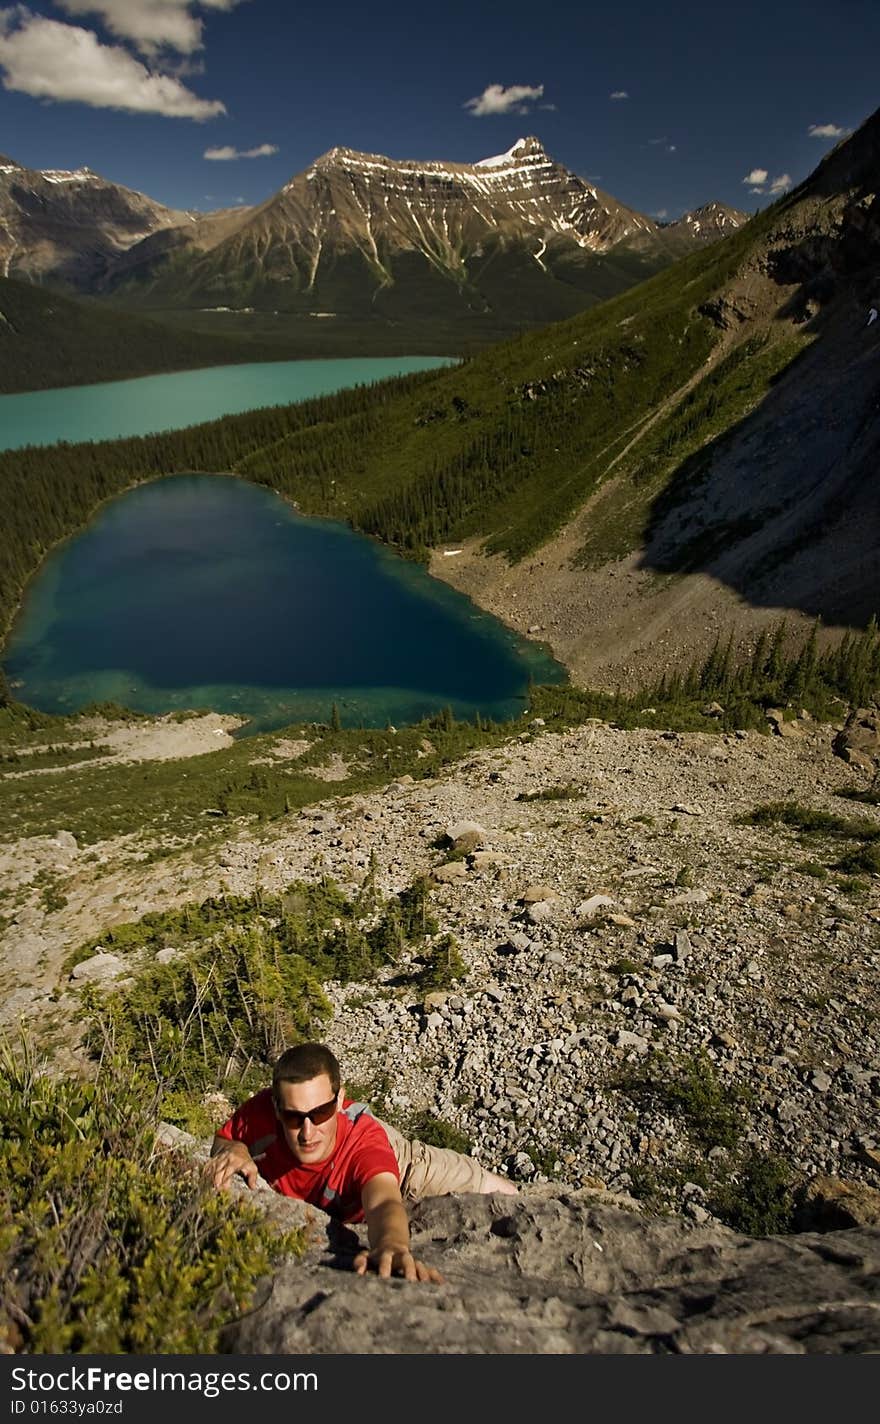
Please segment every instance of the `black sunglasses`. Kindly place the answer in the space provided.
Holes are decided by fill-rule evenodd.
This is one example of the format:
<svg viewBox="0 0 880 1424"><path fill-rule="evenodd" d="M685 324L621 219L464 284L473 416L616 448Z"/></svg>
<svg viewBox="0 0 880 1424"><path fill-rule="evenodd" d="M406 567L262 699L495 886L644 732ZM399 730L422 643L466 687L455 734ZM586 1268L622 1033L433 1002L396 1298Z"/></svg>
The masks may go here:
<svg viewBox="0 0 880 1424"><path fill-rule="evenodd" d="M338 1104L336 1096L330 1100L306 1112L285 1108L275 1101L275 1106L277 1114L287 1127L296 1130L301 1130L307 1118L315 1125L321 1125L330 1120L337 1110Z"/></svg>

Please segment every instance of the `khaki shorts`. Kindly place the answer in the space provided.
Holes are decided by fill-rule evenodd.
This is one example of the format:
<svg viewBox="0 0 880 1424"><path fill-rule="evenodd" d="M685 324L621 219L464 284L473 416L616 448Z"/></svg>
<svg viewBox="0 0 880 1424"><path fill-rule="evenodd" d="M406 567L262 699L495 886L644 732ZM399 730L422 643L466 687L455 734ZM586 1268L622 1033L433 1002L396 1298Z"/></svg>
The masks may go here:
<svg viewBox="0 0 880 1424"><path fill-rule="evenodd" d="M420 1141L407 1139L389 1124L377 1119L385 1130L399 1166L401 1195L406 1200L416 1201L424 1197L452 1194L481 1192L486 1173L481 1165L473 1158L454 1151L429 1145Z"/></svg>

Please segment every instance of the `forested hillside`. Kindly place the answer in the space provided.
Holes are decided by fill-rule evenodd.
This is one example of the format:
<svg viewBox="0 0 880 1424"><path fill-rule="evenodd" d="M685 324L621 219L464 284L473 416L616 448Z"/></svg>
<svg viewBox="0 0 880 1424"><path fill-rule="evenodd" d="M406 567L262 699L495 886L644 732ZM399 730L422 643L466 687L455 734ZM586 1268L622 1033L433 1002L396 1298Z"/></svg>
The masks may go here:
<svg viewBox="0 0 880 1424"><path fill-rule="evenodd" d="M122 312L87 298L71 298L12 279L0 278L0 392L8 393L106 381L221 364L284 359L288 353L277 342L263 337L248 341L237 334L213 334Z"/></svg>

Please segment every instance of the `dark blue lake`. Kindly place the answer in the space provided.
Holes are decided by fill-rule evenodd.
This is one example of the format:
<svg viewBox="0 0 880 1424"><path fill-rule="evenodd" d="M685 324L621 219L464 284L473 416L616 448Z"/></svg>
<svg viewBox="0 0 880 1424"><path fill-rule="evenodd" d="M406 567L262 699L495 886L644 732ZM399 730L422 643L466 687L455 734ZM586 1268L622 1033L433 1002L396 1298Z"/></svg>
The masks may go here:
<svg viewBox="0 0 880 1424"><path fill-rule="evenodd" d="M51 553L29 590L7 645L3 665L19 699L48 712L70 712L92 701L113 700L148 713L204 706L252 717L251 731L280 726L292 721L327 720L335 701L345 724L410 723L449 704L457 716L512 717L525 706L528 681L559 682L566 676L560 665L453 590L341 524L304 518L274 493L230 476L175 476L138 487L104 506L87 529Z"/></svg>

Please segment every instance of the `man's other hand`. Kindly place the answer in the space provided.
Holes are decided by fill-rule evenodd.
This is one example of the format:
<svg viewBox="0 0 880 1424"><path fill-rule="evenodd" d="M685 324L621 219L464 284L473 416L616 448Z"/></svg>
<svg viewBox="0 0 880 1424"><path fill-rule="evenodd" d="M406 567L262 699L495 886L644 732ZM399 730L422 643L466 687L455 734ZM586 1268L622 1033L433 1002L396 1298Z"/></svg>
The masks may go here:
<svg viewBox="0 0 880 1424"><path fill-rule="evenodd" d="M246 1145L241 1142L221 1140L222 1146L215 1140L212 1156L206 1164L206 1174L217 1189L226 1190L230 1188L233 1178L237 1175L242 1176L250 1189L256 1188L259 1177L259 1169L256 1161L251 1155Z"/></svg>
<svg viewBox="0 0 880 1424"><path fill-rule="evenodd" d="M374 1270L380 1278L389 1278L393 1275L398 1275L409 1281L443 1284L444 1278L440 1272L415 1258L408 1249L380 1248L372 1252L365 1248L356 1254L353 1263L353 1268L356 1273L363 1276L370 1270Z"/></svg>

